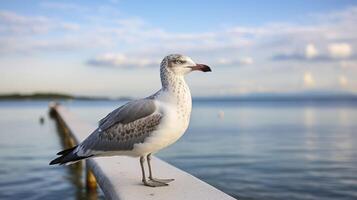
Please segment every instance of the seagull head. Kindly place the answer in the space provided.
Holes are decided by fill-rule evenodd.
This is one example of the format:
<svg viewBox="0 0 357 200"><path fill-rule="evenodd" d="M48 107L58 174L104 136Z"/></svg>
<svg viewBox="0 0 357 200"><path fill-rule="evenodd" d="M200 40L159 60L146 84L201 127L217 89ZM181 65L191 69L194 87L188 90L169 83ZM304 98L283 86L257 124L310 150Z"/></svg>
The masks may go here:
<svg viewBox="0 0 357 200"><path fill-rule="evenodd" d="M193 61L190 57L178 54L173 54L166 56L162 62L161 67L161 68L165 68L170 71L174 73L176 75L185 75L193 71L211 72L209 71L211 71L210 67L204 64L198 64Z"/></svg>

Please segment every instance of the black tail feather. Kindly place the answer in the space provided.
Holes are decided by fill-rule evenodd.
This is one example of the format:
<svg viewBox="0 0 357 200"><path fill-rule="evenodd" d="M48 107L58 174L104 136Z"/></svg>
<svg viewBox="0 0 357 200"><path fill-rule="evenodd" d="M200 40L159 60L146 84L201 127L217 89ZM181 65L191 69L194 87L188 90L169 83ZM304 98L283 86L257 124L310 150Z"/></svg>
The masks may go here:
<svg viewBox="0 0 357 200"><path fill-rule="evenodd" d="M63 161L64 156L59 156L61 157L58 157L50 162L49 165L62 164L62 159Z"/></svg>
<svg viewBox="0 0 357 200"><path fill-rule="evenodd" d="M67 154L72 151L76 148L77 148L78 145L74 146L74 147L63 150L57 153L57 155L62 155Z"/></svg>
<svg viewBox="0 0 357 200"><path fill-rule="evenodd" d="M94 155L86 156L79 156L73 151L75 150L77 146L75 146L75 147L61 151L62 152L57 153L57 155L61 155L50 162L49 165L53 165L58 164L62 165L71 162L75 162L92 156Z"/></svg>

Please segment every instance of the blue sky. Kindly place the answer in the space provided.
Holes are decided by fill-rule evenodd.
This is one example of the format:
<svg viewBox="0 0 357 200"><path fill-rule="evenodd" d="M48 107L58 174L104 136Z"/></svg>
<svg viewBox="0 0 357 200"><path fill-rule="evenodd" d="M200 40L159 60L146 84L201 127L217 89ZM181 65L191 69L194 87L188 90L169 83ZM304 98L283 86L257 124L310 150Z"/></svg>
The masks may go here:
<svg viewBox="0 0 357 200"><path fill-rule="evenodd" d="M305 0L287 1L174 1L47 1L0 1L0 93L17 92L64 92L74 94L104 96L131 96L138 97L148 95L160 87L158 64L165 55L172 53L181 53L192 57L195 61L213 66L213 73L207 74L194 73L187 78L194 96L237 95L251 93L289 93L311 91L349 92L357 93L357 58L356 54L357 42L357 1Z"/></svg>

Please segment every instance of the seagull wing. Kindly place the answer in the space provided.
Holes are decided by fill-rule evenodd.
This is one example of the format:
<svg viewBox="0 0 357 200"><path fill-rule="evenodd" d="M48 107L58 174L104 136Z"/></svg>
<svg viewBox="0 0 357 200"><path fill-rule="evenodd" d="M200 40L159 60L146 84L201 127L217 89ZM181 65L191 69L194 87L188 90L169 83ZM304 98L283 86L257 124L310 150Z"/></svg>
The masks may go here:
<svg viewBox="0 0 357 200"><path fill-rule="evenodd" d="M126 124L127 124L136 120L150 115L156 111L156 106L153 99L142 99L138 100L132 101L116 109L110 113L105 117L99 121L99 127L100 131L104 131L112 126L117 123Z"/></svg>
<svg viewBox="0 0 357 200"><path fill-rule="evenodd" d="M162 117L162 113L158 112L158 109L153 99L142 99L140 100L132 101L113 111L99 122L99 127L86 139L78 146L81 156L89 156L95 152L104 152L102 153L113 151L125 151L134 149L134 144L141 143L155 130L156 130Z"/></svg>

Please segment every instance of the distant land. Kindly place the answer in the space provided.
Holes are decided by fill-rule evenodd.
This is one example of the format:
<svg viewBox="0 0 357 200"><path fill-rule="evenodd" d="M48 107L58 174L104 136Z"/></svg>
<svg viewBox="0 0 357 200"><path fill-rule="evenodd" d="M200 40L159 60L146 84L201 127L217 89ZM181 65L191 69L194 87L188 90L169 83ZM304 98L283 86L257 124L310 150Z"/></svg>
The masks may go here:
<svg viewBox="0 0 357 200"><path fill-rule="evenodd" d="M114 98L104 97L84 96L77 96L68 94L60 93L38 93L26 94L13 93L9 94L0 94L0 100L129 100L132 98L126 97Z"/></svg>
<svg viewBox="0 0 357 200"><path fill-rule="evenodd" d="M317 92L312 92L290 93L287 94L277 93L255 93L242 95L232 96L215 96L197 97L193 97L193 101L357 101L357 95L352 93L336 92ZM124 100L129 100L134 99L129 97L124 97L112 98L106 97L84 96L79 96L61 93L39 93L25 94L13 93L11 94L0 94L0 101L3 100L95 100L105 100L109 101Z"/></svg>

